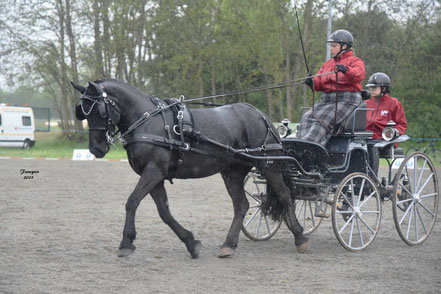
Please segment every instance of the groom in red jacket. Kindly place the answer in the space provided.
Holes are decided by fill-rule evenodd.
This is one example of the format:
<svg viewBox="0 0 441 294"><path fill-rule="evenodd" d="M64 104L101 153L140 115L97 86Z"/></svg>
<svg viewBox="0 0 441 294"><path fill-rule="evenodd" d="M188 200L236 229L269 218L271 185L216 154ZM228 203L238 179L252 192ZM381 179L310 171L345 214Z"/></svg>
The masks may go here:
<svg viewBox="0 0 441 294"><path fill-rule="evenodd" d="M389 96L390 78L384 73L379 72L372 75L368 80L367 86L371 94L371 98L365 101L369 110L367 113L367 130L373 131L373 139L382 139L382 130L387 127L387 123L390 121L396 122L394 128L397 129L400 135L404 134L407 128L407 123L403 108L398 99ZM379 156L378 149L372 146L370 152L370 159L371 166L375 173L378 173Z"/></svg>
<svg viewBox="0 0 441 294"><path fill-rule="evenodd" d="M396 125L394 127L399 131L400 135L404 134L407 128L407 123L403 108L398 99L389 96L390 78L385 74L380 72L374 74L370 77L366 86L369 88L372 98L365 101L368 109L374 109L367 112L367 130L373 131L373 139L381 139L383 130L389 121L394 121Z"/></svg>

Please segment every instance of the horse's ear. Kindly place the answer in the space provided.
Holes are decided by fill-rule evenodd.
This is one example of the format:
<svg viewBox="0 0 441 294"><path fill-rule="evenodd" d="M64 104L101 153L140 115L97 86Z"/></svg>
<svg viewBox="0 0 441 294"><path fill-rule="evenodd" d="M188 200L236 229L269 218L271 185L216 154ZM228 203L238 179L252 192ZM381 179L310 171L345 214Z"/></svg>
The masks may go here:
<svg viewBox="0 0 441 294"><path fill-rule="evenodd" d="M84 94L86 92L86 88L82 86L78 85L77 85L72 81L70 81L72 86L78 91L82 94Z"/></svg>
<svg viewBox="0 0 441 294"><path fill-rule="evenodd" d="M103 91L100 86L99 87L96 83L92 82L89 82L88 88L91 92L92 95L97 95L97 96L101 95Z"/></svg>

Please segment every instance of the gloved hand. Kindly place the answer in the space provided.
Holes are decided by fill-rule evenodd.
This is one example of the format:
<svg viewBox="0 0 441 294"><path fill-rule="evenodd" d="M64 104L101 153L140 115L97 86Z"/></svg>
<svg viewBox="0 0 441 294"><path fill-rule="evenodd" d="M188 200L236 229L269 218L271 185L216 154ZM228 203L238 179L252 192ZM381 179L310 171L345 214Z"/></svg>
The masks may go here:
<svg viewBox="0 0 441 294"><path fill-rule="evenodd" d="M305 79L304 83L308 86L312 88L313 86L313 81L314 83L313 78L313 76L312 78L310 74L308 77L308 78Z"/></svg>
<svg viewBox="0 0 441 294"><path fill-rule="evenodd" d="M347 70L346 66L345 66L341 64L337 64L336 67L336 71L339 72L346 73L347 71Z"/></svg>

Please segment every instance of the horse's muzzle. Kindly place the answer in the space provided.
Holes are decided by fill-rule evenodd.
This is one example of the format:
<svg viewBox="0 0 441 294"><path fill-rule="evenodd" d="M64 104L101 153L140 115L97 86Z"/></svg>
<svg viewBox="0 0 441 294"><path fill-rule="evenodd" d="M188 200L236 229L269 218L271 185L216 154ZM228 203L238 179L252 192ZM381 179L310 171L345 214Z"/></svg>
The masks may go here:
<svg viewBox="0 0 441 294"><path fill-rule="evenodd" d="M93 147L89 148L91 153L97 158L103 158L107 153L109 149L109 147L107 144L105 147L105 150L101 150L100 148Z"/></svg>

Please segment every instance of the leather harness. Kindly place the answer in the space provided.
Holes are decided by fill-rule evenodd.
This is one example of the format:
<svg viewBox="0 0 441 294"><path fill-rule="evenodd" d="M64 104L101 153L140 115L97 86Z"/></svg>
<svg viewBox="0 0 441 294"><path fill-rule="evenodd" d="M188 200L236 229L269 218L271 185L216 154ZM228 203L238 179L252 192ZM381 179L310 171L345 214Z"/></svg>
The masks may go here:
<svg viewBox="0 0 441 294"><path fill-rule="evenodd" d="M235 155L239 153L249 153L283 149L280 138L274 133L270 123L262 112L250 104L245 104L257 111L261 116L267 127L267 133L265 137L264 143L261 147L240 149L236 149L230 146L213 140L204 135L200 132L195 130L193 117L190 111L183 102L175 98L164 101L156 97L151 97L152 102L156 105L157 109L150 113L146 113L132 124L127 131L120 135L119 138L122 142L126 150L130 145L138 143L151 144L179 151L177 165L178 169L183 163L185 153L191 151L203 155L223 159L227 159L245 165L253 166L254 164L247 160L236 158ZM159 114L162 114L166 136L154 135L153 134L133 132L134 130L154 116ZM194 142L201 143L206 143L223 148L226 152L222 155L216 155L190 145ZM169 108L173 111L174 123L173 128L169 125L165 117L164 111ZM272 143L266 144L267 140L271 136L277 139L277 143ZM173 136L172 132L179 137L177 139Z"/></svg>

